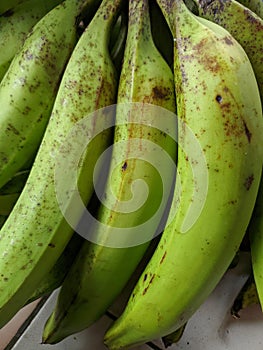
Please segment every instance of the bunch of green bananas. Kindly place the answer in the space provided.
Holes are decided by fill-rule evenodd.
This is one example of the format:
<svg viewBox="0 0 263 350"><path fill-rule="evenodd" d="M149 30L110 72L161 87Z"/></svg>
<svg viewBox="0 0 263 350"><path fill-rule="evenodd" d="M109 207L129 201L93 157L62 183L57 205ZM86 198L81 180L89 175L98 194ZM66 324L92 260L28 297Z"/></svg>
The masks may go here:
<svg viewBox="0 0 263 350"><path fill-rule="evenodd" d="M8 0L0 3L0 188L0 327L4 326L24 305L60 287L56 305L43 330L43 343L53 344L92 325L113 305L126 287L129 295L121 314L106 332L104 342L110 350L130 348L161 338L168 345L180 339L189 319L215 287L236 257L245 237L249 237L254 284L259 301L263 307L263 261L262 168L263 37L262 0L238 2L234 0L55 0Z"/></svg>

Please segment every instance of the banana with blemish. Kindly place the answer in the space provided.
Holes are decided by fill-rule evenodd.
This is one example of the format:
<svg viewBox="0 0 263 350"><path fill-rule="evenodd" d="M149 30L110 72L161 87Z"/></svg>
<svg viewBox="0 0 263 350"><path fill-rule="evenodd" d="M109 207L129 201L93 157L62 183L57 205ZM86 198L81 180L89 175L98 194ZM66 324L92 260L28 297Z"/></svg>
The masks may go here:
<svg viewBox="0 0 263 350"><path fill-rule="evenodd" d="M105 188L100 195L103 201L95 214L97 221L86 229L90 241L85 242L62 286L55 307L44 328L42 342L50 344L57 343L68 336L84 329L92 324L102 316L120 294L143 257L150 242L157 232L164 214L170 192L174 182L177 144L173 139L176 135L176 124L173 73L155 46L152 38L148 4L147 0L134 0L129 2L129 16L128 31L119 85L113 145ZM144 188L139 179L147 185L148 191Z"/></svg>
<svg viewBox="0 0 263 350"><path fill-rule="evenodd" d="M255 13L260 17L263 19L263 0L238 0L238 2L239 2L244 5L244 6L248 8Z"/></svg>
<svg viewBox="0 0 263 350"><path fill-rule="evenodd" d="M262 132L263 124L261 103L257 83L250 61L241 46L225 29L190 12L182 0L157 0L167 20L174 38L174 69L177 103L179 152L178 150L177 178L172 205L176 210L176 214L166 227L154 253L136 285L122 314L110 327L105 335L105 344L112 350L127 348L164 336L177 330L185 324L213 290L226 271L236 253L245 234L257 196L262 166Z"/></svg>
<svg viewBox="0 0 263 350"><path fill-rule="evenodd" d="M63 1L61 0L47 0L43 1L33 0L28 0L23 3L19 4L15 7L8 13L0 15L0 82L8 69L13 58L22 46L24 41L29 34L32 28L41 18L53 8Z"/></svg>
<svg viewBox="0 0 263 350"><path fill-rule="evenodd" d="M76 227L69 224L62 209L72 214L75 226L82 213L82 207L76 206L76 195L80 195L83 202L87 204L93 192L93 167L99 154L103 151L112 140L111 129L104 130L105 120L114 118L113 113L104 113L101 118L93 118L89 116L97 110L115 103L117 91L117 74L108 52L110 29L120 6L120 1L115 1L114 7L110 1L107 7L98 11L79 40L73 51L63 75L51 115L44 136L25 186L16 204L0 232L0 323L1 327L27 302L48 272L54 265L70 240ZM69 154L75 147L83 145L89 135L94 136L98 130L101 131L88 146L80 159L70 158ZM68 176L72 167L76 174L76 180ZM65 195L64 201L60 201L58 194L61 190ZM12 243L10 246L10 232L12 232ZM85 125L78 126L82 120ZM108 17L111 12L115 14ZM65 30L65 24L62 29Z"/></svg>
<svg viewBox="0 0 263 350"><path fill-rule="evenodd" d="M238 2L234 0L223 0L225 1L217 0L212 1L204 0L194 0L194 2L197 6L199 11L199 15L206 19L216 23L226 29L239 43L242 46L251 62L257 80L262 102L263 100L263 26L263 20L250 10L246 8Z"/></svg>
<svg viewBox="0 0 263 350"><path fill-rule="evenodd" d="M50 11L33 27L32 31L15 57L0 84L0 188L12 178L23 166L26 162L34 156L41 142L55 100L58 87L66 65L78 38L78 24L81 17L87 9L91 17L99 0L66 0Z"/></svg>

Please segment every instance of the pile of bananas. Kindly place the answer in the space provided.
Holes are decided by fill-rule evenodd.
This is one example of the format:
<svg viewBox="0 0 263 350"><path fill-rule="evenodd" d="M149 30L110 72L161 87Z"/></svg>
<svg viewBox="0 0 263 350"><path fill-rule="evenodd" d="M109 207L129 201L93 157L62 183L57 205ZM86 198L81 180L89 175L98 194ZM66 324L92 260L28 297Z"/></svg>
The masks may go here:
<svg viewBox="0 0 263 350"><path fill-rule="evenodd" d="M104 342L110 350L132 347L163 337L178 339L189 319L216 286L240 249L245 237L249 237L253 276L259 301L263 307L263 184L261 180L263 123L261 102L263 95L263 0L244 0L243 4L230 0L113 0L7 0L0 3L0 324L1 328L25 305L61 287L54 309L43 329L43 343L54 344L90 326L108 311L124 289L129 285L129 296L120 315L106 332Z"/></svg>

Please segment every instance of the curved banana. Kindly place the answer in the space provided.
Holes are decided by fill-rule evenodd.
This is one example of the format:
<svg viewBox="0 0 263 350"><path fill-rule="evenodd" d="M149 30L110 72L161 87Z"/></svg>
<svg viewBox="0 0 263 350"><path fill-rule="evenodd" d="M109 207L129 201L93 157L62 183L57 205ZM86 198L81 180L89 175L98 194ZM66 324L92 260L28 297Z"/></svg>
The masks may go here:
<svg viewBox="0 0 263 350"><path fill-rule="evenodd" d="M110 327L105 336L105 344L112 350L131 347L169 334L183 326L215 287L227 269L239 247L246 230L256 199L262 167L262 129L263 125L261 104L256 80L249 60L243 49L228 32L218 25L196 16L190 12L182 0L157 0L168 22L174 37L175 49L174 69L178 112L178 133L179 145L177 175L181 175L181 182L177 179L172 206L177 206L176 216L166 227L153 255L132 292L124 311L117 321Z"/></svg>
<svg viewBox="0 0 263 350"><path fill-rule="evenodd" d="M214 22L223 27L238 41L245 51L251 63L257 80L262 101L263 101L263 26L263 20L250 10L246 8L235 0L213 0L212 2L207 0L193 0L198 8L200 16Z"/></svg>
<svg viewBox="0 0 263 350"><path fill-rule="evenodd" d="M109 176L102 198L106 198L99 208L96 217L99 223L91 226L88 233L93 240L84 244L79 254L63 284L54 310L45 326L42 339L44 343L57 343L66 337L87 327L92 324L103 315L123 289L145 253L150 241L154 236L161 221L173 183L175 167L165 159L166 151L174 162L176 156L176 143L161 130L154 126L158 124L164 124L164 128L176 135L176 126L175 109L174 85L172 72L167 64L154 45L152 38L148 4L147 0L134 0L129 2L129 18L127 39L119 84L114 140L109 171ZM124 211L121 206L131 199L131 184L140 178L146 182L148 189L148 196L141 206L137 206L140 200L146 196L142 186L135 191L133 199L137 209ZM134 233L133 227L138 227L140 242ZM161 179L157 172L161 168L165 169ZM119 228L120 235L115 239L115 228ZM169 113L170 119L165 119L165 113ZM163 107L155 109L154 104ZM111 198L111 189L114 193L114 198ZM145 222L144 228L139 227ZM130 235L126 232L131 228ZM163 180L163 189L160 187Z"/></svg>
<svg viewBox="0 0 263 350"><path fill-rule="evenodd" d="M68 60L77 41L78 20L85 7L89 6L91 14L95 5L100 0L67 0L48 13L36 24L12 62L0 85L0 188L14 176L28 160L35 156L48 122L61 78Z"/></svg>
<svg viewBox="0 0 263 350"><path fill-rule="evenodd" d="M8 69L13 58L22 46L25 39L34 25L48 12L57 5L63 1L61 0L47 0L43 1L35 0L28 0L24 3L17 5L11 12L10 10L8 14L0 16L0 63L0 82Z"/></svg>
<svg viewBox="0 0 263 350"><path fill-rule="evenodd" d="M117 84L117 75L108 52L109 32L114 16L108 21L104 11L98 10L97 15L93 18L84 34L79 40L69 60L60 85L49 122L32 168L25 186L16 204L0 232L0 328L4 325L28 300L46 274L54 265L72 236L75 228L69 225L66 220L57 197L58 188L64 189L67 197L63 205L73 215L77 222L82 214L79 207L75 207L76 192L72 189L76 184L74 179L67 179L67 175L74 160L68 158L68 153L78 142L83 143L83 139L87 139L87 131L94 133L98 128L103 131L102 121L84 117L97 110L116 102ZM93 171L92 164L96 162L98 156L111 140L111 131L105 131L98 135L84 153L83 157L77 165L77 184L83 201L86 205L93 191ZM67 165L61 169L61 176L57 179L54 174L61 161ZM112 6L112 2L105 8L109 13L117 9L119 2ZM79 128L77 123L84 119L86 125L84 129ZM112 114L106 114L105 117L112 118ZM72 130L78 135L70 134Z"/></svg>
<svg viewBox="0 0 263 350"><path fill-rule="evenodd" d="M238 2L242 4L248 8L256 14L263 19L263 0L238 0Z"/></svg>

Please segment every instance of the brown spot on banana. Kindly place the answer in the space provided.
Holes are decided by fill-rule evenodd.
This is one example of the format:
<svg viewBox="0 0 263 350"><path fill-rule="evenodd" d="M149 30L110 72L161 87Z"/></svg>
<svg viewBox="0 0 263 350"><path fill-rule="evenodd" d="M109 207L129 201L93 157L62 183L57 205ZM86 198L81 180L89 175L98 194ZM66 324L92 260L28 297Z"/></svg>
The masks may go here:
<svg viewBox="0 0 263 350"><path fill-rule="evenodd" d="M254 176L252 173L251 175L247 177L244 183L244 185L247 191L250 190L251 187L254 181Z"/></svg>

